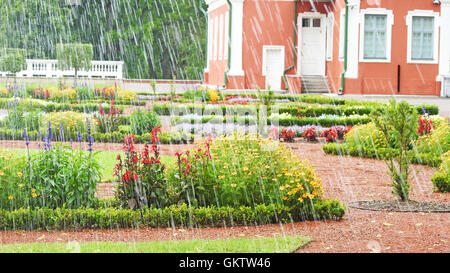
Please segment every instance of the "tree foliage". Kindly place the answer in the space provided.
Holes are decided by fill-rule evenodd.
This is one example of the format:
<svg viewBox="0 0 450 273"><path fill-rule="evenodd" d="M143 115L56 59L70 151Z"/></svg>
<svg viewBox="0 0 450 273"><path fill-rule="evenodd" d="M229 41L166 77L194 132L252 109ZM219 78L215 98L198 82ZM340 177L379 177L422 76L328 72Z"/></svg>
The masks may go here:
<svg viewBox="0 0 450 273"><path fill-rule="evenodd" d="M15 75L17 73L23 70L25 70L26 66L26 51L22 49L14 48L7 48L0 50L0 71L9 72Z"/></svg>
<svg viewBox="0 0 450 273"><path fill-rule="evenodd" d="M120 60L125 62L125 76L129 78L160 78L197 79L201 78L205 60L206 32L206 19L200 8L206 5L203 0L166 0L162 1L144 0L117 0L79 1L81 5L68 5L66 0L0 0L0 48L15 47L27 48L30 58L56 58L56 45L60 43L88 43L93 45L94 59L103 60Z"/></svg>
<svg viewBox="0 0 450 273"><path fill-rule="evenodd" d="M93 50L91 44L57 44L57 54L58 64L60 68L65 70L73 68L76 72L75 75L77 75L77 71L82 69L87 71L91 69L91 63L93 56Z"/></svg>

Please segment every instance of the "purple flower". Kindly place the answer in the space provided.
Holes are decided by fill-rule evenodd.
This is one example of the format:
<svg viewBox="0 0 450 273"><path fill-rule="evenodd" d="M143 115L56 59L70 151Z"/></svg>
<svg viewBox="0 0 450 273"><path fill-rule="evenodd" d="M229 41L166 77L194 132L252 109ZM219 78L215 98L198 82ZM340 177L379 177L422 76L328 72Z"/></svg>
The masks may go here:
<svg viewBox="0 0 450 273"><path fill-rule="evenodd" d="M94 139L91 133L92 133L91 130L91 126L90 122L88 118L86 118L87 126L88 143L88 151L91 152L92 152L93 142L94 144Z"/></svg>
<svg viewBox="0 0 450 273"><path fill-rule="evenodd" d="M61 141L64 141L64 131L63 122L61 122L60 125L60 129L59 134L60 132L60 137Z"/></svg>
<svg viewBox="0 0 450 273"><path fill-rule="evenodd" d="M28 149L29 145L29 138L27 132L26 128L25 130L24 128L23 136L23 140L24 140L27 147Z"/></svg>
<svg viewBox="0 0 450 273"><path fill-rule="evenodd" d="M78 131L77 140L79 142L83 141L82 140L82 136L80 131Z"/></svg>

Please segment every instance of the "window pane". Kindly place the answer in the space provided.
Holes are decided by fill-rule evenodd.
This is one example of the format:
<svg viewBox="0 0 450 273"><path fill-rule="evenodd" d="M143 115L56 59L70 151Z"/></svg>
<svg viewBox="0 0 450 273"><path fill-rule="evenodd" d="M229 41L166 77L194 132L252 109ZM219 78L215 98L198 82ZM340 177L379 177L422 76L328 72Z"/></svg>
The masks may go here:
<svg viewBox="0 0 450 273"><path fill-rule="evenodd" d="M377 33L376 46L376 48L375 57L380 58L385 58L386 56L385 52L386 42L386 37L385 32L379 32L381 33Z"/></svg>
<svg viewBox="0 0 450 273"><path fill-rule="evenodd" d="M421 33L413 33L412 38L412 43L411 48L412 52L411 55L413 59L417 59L421 58Z"/></svg>
<svg viewBox="0 0 450 273"><path fill-rule="evenodd" d="M321 19L313 19L313 27L321 27Z"/></svg>
<svg viewBox="0 0 450 273"><path fill-rule="evenodd" d="M433 59L433 35L430 33L426 33L423 35L422 52L422 58L427 59Z"/></svg>
<svg viewBox="0 0 450 273"><path fill-rule="evenodd" d="M433 29L434 22L434 18L430 17L424 17L423 20L423 30L426 31L432 31Z"/></svg>
<svg viewBox="0 0 450 273"><path fill-rule="evenodd" d="M374 33L372 32L365 32L364 41L364 57L371 57L373 56L374 48L374 42L373 44L374 38Z"/></svg>
<svg viewBox="0 0 450 273"><path fill-rule="evenodd" d="M308 18L303 18L302 21L302 26L305 27L310 27L310 19Z"/></svg>
<svg viewBox="0 0 450 273"><path fill-rule="evenodd" d="M387 19L387 15L365 15L365 24L364 53L364 57L367 58L378 59L382 59L386 58L386 37Z"/></svg>
<svg viewBox="0 0 450 273"><path fill-rule="evenodd" d="M412 29L411 52L411 58L420 60L433 59L434 57L434 42L433 38L434 32L434 17L421 17L417 16L412 18Z"/></svg>

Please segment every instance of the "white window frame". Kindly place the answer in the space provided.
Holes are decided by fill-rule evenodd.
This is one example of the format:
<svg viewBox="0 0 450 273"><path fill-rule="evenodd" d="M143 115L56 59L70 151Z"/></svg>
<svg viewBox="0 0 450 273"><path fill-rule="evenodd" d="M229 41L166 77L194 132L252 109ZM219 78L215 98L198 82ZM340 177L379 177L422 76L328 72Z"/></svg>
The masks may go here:
<svg viewBox="0 0 450 273"><path fill-rule="evenodd" d="M392 27L394 23L394 18L393 11L382 8L367 8L369 9L364 9L360 11L360 49L359 62L378 63L391 63L392 49ZM386 15L386 58L382 59L374 59L372 58L368 59L364 58L364 53L365 19L366 15Z"/></svg>
<svg viewBox="0 0 450 273"><path fill-rule="evenodd" d="M262 75L265 76L266 76L267 72L265 68L266 66L266 58L267 58L266 54L268 49L273 50L273 49L280 50L281 48L282 56L283 56L282 61L282 65L281 67L285 68L285 46L269 45L264 45L263 47L263 51L262 70Z"/></svg>
<svg viewBox="0 0 450 273"><path fill-rule="evenodd" d="M326 53L326 60L328 61L332 61L333 59L333 48L334 24L334 13L330 12L327 17L327 34L326 39L327 37L326 48L327 46Z"/></svg>
<svg viewBox="0 0 450 273"><path fill-rule="evenodd" d="M340 19L340 26L339 35L339 61L344 61L344 50L345 40L344 42L345 36L345 18L346 14L345 13L345 9L343 9L341 10Z"/></svg>
<svg viewBox="0 0 450 273"><path fill-rule="evenodd" d="M415 10L413 11L409 11L406 20L408 36L407 41L407 63L426 64L439 64L439 36L440 18L439 13L432 10ZM433 45L433 60L420 60L412 59L412 21L413 17L430 17L434 18L434 22Z"/></svg>

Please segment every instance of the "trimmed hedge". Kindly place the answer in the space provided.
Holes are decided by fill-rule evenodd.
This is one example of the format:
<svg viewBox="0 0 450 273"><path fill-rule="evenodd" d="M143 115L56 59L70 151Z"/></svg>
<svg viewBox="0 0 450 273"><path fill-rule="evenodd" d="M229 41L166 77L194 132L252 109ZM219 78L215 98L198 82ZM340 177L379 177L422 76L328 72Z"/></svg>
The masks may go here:
<svg viewBox="0 0 450 273"><path fill-rule="evenodd" d="M160 144L183 144L192 143L194 140L194 135L190 134L186 134L183 132L174 131L176 132L164 133L160 134ZM102 133L98 132L94 132L93 135L95 142L106 143L123 143L123 138L128 133L122 132ZM6 128L0 128L0 140L23 140L23 130L14 130ZM152 134L149 133L141 135L136 135L135 143L148 143L148 142ZM42 139L38 139L38 131L28 131L27 133L29 140L34 141L42 141ZM77 132L72 132L72 135L65 135L65 140L69 141L71 138L74 142L77 138ZM45 136L45 132L41 132L41 136ZM61 140L55 139L52 141L59 141ZM58 138L58 135L54 136Z"/></svg>
<svg viewBox="0 0 450 273"><path fill-rule="evenodd" d="M345 212L345 207L338 200L323 200L312 203L314 214L308 215L301 212L301 208L295 209L279 205L259 205L255 207L241 207L237 208L227 207L190 207L186 205L172 206L162 209L151 208L139 210L135 210L120 208L91 208L69 209L64 208L52 209L43 208L35 209L24 208L13 211L0 210L0 230L70 230L93 229L108 229L150 227L154 228L165 227L212 227L235 226L261 225L274 223L310 220L341 220Z"/></svg>
<svg viewBox="0 0 450 273"><path fill-rule="evenodd" d="M326 154L344 156L351 156L365 158L372 158L381 160L386 159L389 152L399 152L396 150L389 150L385 148L380 148L375 151L374 149L366 149L362 146L356 147L352 147L344 143L328 143L321 146L323 150ZM409 156L412 164L426 165L431 167L435 167L439 166L443 162L439 155L435 155L430 153L417 153L411 150L409 152Z"/></svg>
<svg viewBox="0 0 450 273"><path fill-rule="evenodd" d="M304 117L317 117L323 115L337 115L341 116L362 115L368 115L374 110L382 110L385 106L349 106L345 105L331 106L291 104L291 105L279 107L279 114L288 113L294 116L300 115ZM153 108L158 115L169 116L171 112L178 113L182 113L182 110L188 112L183 114L203 113L207 109L214 109L221 113L218 114L226 115L226 109L230 109L238 111L248 109L255 109L259 111L259 105L208 105L208 106L201 104L171 104L161 103L153 105ZM431 115L437 115L439 112L439 107L432 105L423 105L415 107L418 113L422 113L423 109Z"/></svg>

